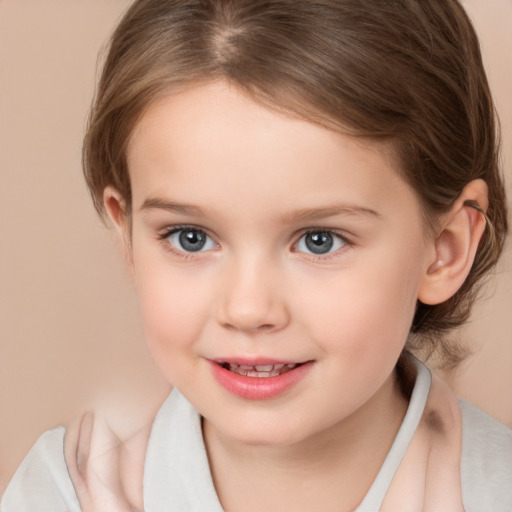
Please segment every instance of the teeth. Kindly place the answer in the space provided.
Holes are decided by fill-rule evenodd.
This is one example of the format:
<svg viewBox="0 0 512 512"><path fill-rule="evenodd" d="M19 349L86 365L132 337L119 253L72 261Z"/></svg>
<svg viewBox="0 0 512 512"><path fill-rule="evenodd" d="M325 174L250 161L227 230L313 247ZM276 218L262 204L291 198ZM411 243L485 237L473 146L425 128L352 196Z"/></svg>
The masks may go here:
<svg viewBox="0 0 512 512"><path fill-rule="evenodd" d="M225 363L224 367L229 370L240 375L251 377L272 377L280 375L289 371L299 365L297 364L286 364L264 365L258 365L254 366L237 364L238 363Z"/></svg>
<svg viewBox="0 0 512 512"><path fill-rule="evenodd" d="M256 366L255 367L256 371L261 372L269 372L275 367L272 365L258 365Z"/></svg>

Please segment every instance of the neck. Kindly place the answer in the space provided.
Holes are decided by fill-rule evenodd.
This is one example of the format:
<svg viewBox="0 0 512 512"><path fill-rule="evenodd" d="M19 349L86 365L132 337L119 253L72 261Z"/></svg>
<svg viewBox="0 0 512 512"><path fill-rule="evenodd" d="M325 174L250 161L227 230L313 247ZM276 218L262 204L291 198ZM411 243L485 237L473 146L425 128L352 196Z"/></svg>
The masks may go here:
<svg viewBox="0 0 512 512"><path fill-rule="evenodd" d="M215 486L221 502L226 512L280 511L285 503L287 508L298 512L318 509L319 502L324 512L332 511L352 510L359 504L374 480L390 448L405 414L407 403L401 394L393 374L371 399L348 417L324 430L291 445L283 446L250 446L225 437L208 422L204 421L204 435Z"/></svg>

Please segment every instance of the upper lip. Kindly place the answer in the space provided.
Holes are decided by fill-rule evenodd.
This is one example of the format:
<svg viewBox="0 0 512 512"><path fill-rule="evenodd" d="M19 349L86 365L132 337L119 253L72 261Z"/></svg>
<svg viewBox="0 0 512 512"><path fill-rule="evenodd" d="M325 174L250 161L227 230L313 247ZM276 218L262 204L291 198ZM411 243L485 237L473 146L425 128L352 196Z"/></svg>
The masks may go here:
<svg viewBox="0 0 512 512"><path fill-rule="evenodd" d="M242 357L228 357L224 358L214 358L210 360L218 364L222 364L226 363L231 364L235 364L249 366L260 366L282 364L302 364L309 361L305 360L293 360L289 359L267 358L260 357L256 358Z"/></svg>

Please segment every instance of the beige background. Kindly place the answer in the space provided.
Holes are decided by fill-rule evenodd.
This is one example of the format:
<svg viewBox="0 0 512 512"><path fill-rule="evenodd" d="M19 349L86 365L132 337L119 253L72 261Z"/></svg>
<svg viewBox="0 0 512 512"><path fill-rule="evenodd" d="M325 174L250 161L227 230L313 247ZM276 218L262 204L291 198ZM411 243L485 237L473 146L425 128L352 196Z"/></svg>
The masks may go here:
<svg viewBox="0 0 512 512"><path fill-rule="evenodd" d="M122 418L147 416L155 410L168 388L158 375L143 345L136 303L111 233L96 218L80 174L80 148L85 118L93 89L97 51L128 2L119 0L0 0L0 492L40 432L70 419L89 407L101 412L118 430L129 428ZM500 270L486 291L490 299L475 310L473 323L461 334L480 351L455 374L448 375L459 394L512 426L512 259L510 244ZM468 0L466 4L481 36L486 64L502 121L507 175L511 177L512 147L512 70L510 52L512 45L512 2L508 0Z"/></svg>

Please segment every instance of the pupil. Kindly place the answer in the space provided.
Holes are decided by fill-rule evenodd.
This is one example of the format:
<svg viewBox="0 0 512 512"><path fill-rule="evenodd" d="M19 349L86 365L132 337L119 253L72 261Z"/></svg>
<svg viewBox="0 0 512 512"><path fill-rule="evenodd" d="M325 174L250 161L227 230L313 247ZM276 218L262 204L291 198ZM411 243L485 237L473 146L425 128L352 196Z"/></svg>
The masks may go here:
<svg viewBox="0 0 512 512"><path fill-rule="evenodd" d="M204 246L206 241L206 237L203 233L195 231L182 231L179 236L180 243L184 250L193 252L201 250Z"/></svg>
<svg viewBox="0 0 512 512"><path fill-rule="evenodd" d="M310 251L316 254L324 254L330 251L333 246L333 239L332 234L325 232L319 233L311 233L307 235L305 241L306 245Z"/></svg>

